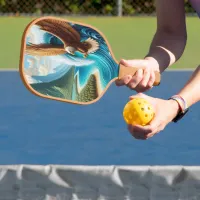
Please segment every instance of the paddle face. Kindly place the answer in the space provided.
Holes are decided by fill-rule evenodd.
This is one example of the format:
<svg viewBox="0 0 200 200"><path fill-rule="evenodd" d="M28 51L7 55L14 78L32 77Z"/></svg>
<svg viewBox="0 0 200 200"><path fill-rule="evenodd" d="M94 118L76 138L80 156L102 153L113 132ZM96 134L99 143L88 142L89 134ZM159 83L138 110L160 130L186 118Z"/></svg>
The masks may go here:
<svg viewBox="0 0 200 200"><path fill-rule="evenodd" d="M111 83L114 80L118 77L119 67L104 36L97 30L87 25L67 21L63 19L51 17L42 17L31 22L27 27L23 35L21 52L20 69L21 77L26 87L33 93L41 97L66 102L80 104L90 104L100 99Z"/></svg>

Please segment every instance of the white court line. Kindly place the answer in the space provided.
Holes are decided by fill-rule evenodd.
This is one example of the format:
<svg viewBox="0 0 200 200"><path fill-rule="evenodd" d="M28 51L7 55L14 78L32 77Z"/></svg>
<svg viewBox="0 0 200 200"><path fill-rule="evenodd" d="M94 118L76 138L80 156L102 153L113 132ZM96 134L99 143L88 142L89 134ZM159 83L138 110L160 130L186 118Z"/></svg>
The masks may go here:
<svg viewBox="0 0 200 200"><path fill-rule="evenodd" d="M179 72L192 71L196 70L194 69L196 68L185 68L181 69L182 68L178 69L168 69L164 71L173 72L177 72L175 71Z"/></svg>
<svg viewBox="0 0 200 200"><path fill-rule="evenodd" d="M12 69L0 68L0 72L4 72L15 71L20 71L17 69Z"/></svg>

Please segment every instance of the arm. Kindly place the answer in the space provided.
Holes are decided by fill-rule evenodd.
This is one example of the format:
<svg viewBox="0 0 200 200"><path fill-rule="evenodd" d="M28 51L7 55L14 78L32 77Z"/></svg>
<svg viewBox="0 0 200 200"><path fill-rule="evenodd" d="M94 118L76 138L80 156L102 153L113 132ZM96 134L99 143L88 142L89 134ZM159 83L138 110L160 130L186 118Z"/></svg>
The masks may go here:
<svg viewBox="0 0 200 200"><path fill-rule="evenodd" d="M191 77L185 85L180 91L178 94L179 95L184 98L187 103L188 107L189 107L196 103L200 101L200 64L195 71L193 73Z"/></svg>
<svg viewBox="0 0 200 200"><path fill-rule="evenodd" d="M155 108L155 116L154 118L149 125L145 126L133 126L129 125L128 128L130 132L135 138L140 139L147 139L153 136L161 131L176 117L180 110L179 104L178 102L171 99L170 100L166 100L155 98L142 94L138 94L129 98L132 99L138 97L146 98ZM187 82L185 85L177 94L181 96L186 102L188 107L189 107L200 101L200 65L193 73L191 77ZM182 104L181 107L183 106L183 102L181 100Z"/></svg>
<svg viewBox="0 0 200 200"><path fill-rule="evenodd" d="M182 55L184 51L186 44L187 36L185 19L184 0L156 0L157 22L157 29L151 44L148 55L146 55L145 59L140 59L126 60L122 59L120 62L123 66L130 67L134 66L140 68L141 66L144 70L138 69L134 76L128 75L115 82L119 86L125 85L131 89L133 89L138 92L144 92L152 88L153 84L155 80L155 71L162 73L165 69L177 61Z"/></svg>
<svg viewBox="0 0 200 200"><path fill-rule="evenodd" d="M184 0L156 0L157 20L157 30L155 34L150 47L149 52L145 59L150 60L155 64L157 63L160 72L162 72L169 66L176 62L182 55L184 51L186 44L187 36L185 19Z"/></svg>

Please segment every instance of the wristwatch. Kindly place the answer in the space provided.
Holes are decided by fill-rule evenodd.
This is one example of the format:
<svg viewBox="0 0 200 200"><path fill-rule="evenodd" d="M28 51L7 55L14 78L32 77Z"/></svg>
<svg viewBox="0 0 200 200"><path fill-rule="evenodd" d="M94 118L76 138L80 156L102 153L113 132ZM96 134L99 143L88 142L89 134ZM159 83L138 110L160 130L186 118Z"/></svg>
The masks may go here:
<svg viewBox="0 0 200 200"><path fill-rule="evenodd" d="M176 117L172 120L172 121L176 123L177 122L184 117L187 112L189 111L189 109L186 102L183 97L182 97L179 95L175 95L171 97L170 96L169 100L171 99L176 101L178 103L180 110Z"/></svg>

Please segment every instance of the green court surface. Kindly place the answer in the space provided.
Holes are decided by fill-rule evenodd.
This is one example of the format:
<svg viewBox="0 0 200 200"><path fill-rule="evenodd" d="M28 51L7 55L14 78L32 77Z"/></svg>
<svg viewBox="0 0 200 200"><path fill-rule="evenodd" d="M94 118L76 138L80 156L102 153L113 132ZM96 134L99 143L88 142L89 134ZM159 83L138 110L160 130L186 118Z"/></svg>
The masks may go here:
<svg viewBox="0 0 200 200"><path fill-rule="evenodd" d="M148 48L154 34L156 27L156 17L126 17L122 18L112 17L86 17L68 18L64 18L75 21L89 24L97 28L104 33L110 44L114 54L117 60L121 58L129 59L140 58L144 57L148 50ZM0 20L1 31L0 44L0 68L18 68L19 64L20 49L21 39L23 31L26 26L34 17L1 17ZM194 17L187 17L188 37L187 46L183 56L178 62L170 68L195 68L200 62L199 50L200 42L200 26L199 19Z"/></svg>

